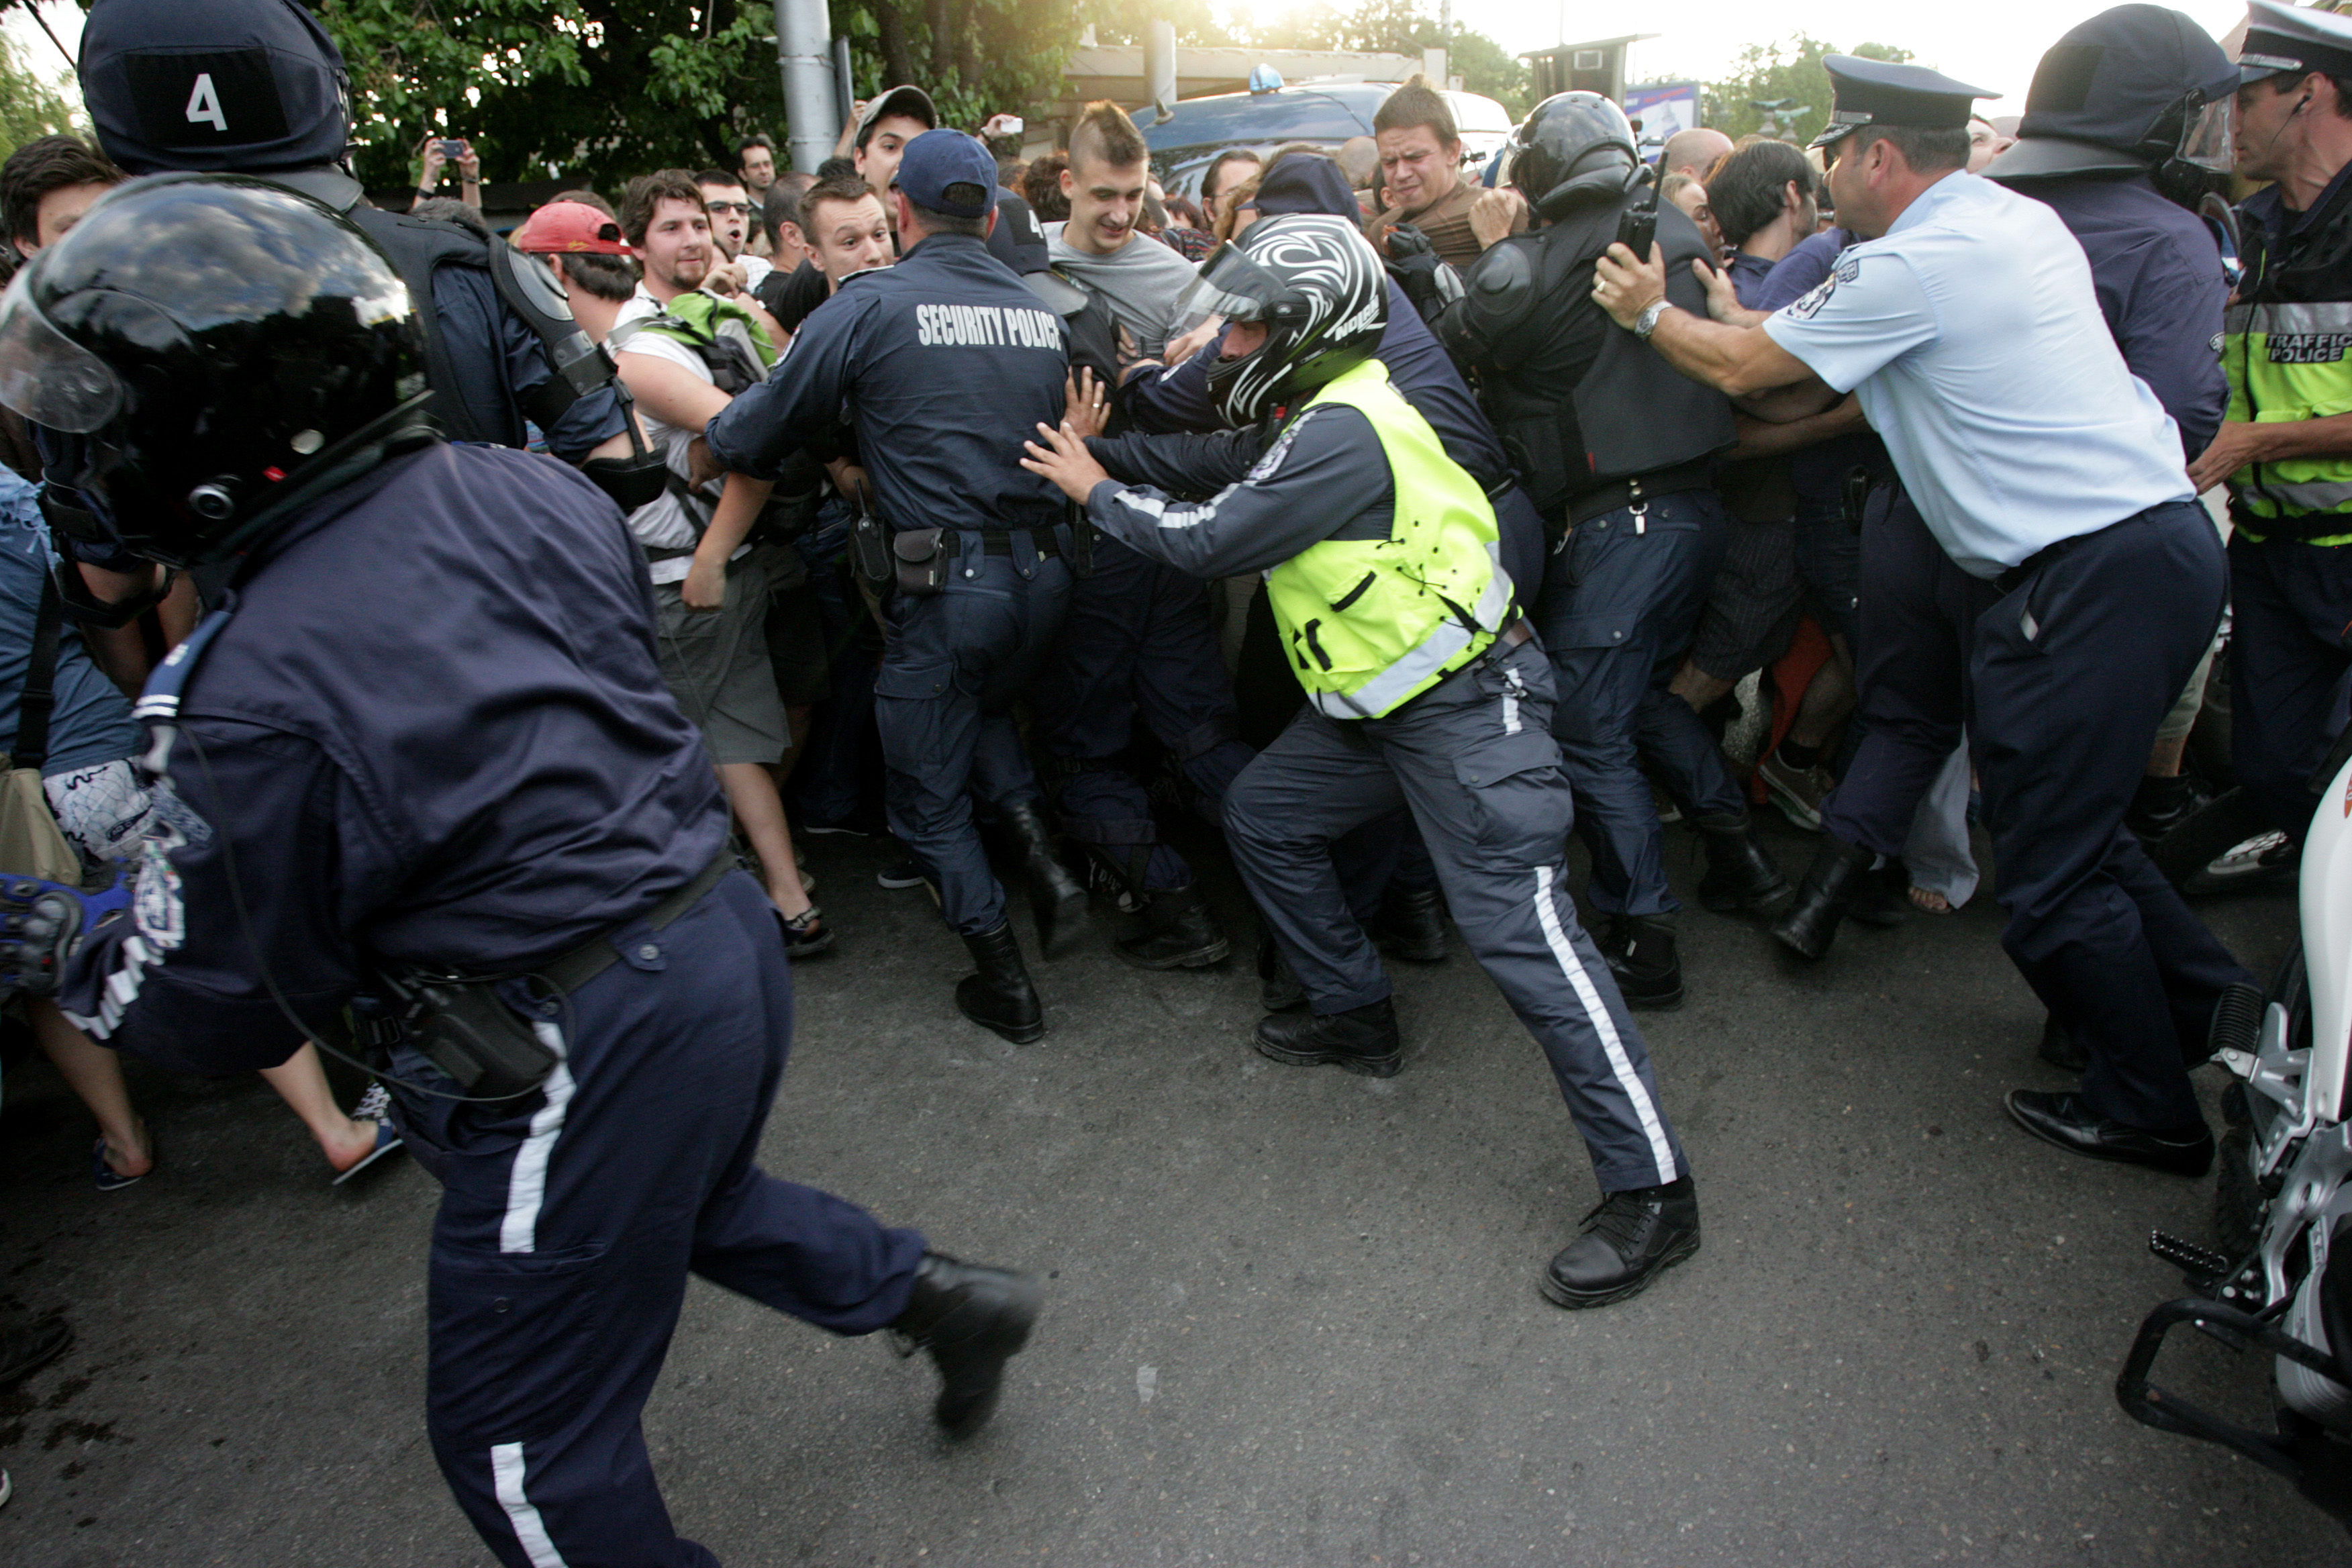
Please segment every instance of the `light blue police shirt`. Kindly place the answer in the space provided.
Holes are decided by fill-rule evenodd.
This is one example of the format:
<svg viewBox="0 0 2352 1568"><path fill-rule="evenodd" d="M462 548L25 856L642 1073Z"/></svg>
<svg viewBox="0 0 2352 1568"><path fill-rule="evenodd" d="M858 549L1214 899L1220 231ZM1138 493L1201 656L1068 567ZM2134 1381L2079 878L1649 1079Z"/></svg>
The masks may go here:
<svg viewBox="0 0 2352 1568"><path fill-rule="evenodd" d="M1992 578L2054 542L2094 531L2160 503L2194 500L2175 425L2148 387L2127 370L2097 304L2088 264L2076 240L2049 206L1976 176L1955 172L1927 188L1883 237L1845 248L1824 283L1766 320L1762 329L1838 392L1854 391L1927 526L1954 563L1978 577Z"/></svg>

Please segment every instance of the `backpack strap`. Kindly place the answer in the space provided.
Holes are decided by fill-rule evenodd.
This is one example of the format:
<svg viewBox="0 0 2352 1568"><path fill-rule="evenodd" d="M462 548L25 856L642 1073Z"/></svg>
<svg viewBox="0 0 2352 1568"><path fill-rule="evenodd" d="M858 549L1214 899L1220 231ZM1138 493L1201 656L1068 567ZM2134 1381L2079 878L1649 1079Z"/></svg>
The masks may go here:
<svg viewBox="0 0 2352 1568"><path fill-rule="evenodd" d="M10 752L10 767L40 770L46 763L55 697L55 676L62 626L62 608L53 577L45 573L25 685L20 699L16 742Z"/></svg>

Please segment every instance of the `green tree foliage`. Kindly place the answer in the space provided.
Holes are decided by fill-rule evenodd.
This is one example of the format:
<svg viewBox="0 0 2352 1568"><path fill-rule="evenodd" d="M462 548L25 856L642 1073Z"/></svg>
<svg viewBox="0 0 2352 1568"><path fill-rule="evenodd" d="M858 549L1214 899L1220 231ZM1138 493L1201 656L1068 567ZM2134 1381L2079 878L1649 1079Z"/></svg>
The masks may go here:
<svg viewBox="0 0 2352 1568"><path fill-rule="evenodd" d="M492 181L584 174L608 192L630 176L659 166L733 166L736 135L760 130L782 137L787 129L775 51L772 5L761 0L469 0L462 6L428 0L311 0L352 69L358 173L373 187L398 187L415 180L418 148L428 132L471 138ZM930 88L947 121L974 127L990 112L1048 97L1078 27L1074 0L866 0L833 6L834 26L852 39L854 83L860 96L910 79Z"/></svg>
<svg viewBox="0 0 2352 1568"><path fill-rule="evenodd" d="M1737 139L1752 132L1772 132L1777 127L1765 112L1753 107L1756 102L1786 100L1806 110L1790 125L1788 134L1801 144L1808 142L1826 124L1832 103L1832 85L1821 60L1827 54L1843 53L1900 63L1914 58L1908 50L1868 42L1845 50L1801 33L1790 38L1746 47L1737 58L1727 78L1704 84L1703 122Z"/></svg>
<svg viewBox="0 0 2352 1568"><path fill-rule="evenodd" d="M44 135L80 132L82 128L60 91L33 68L16 41L0 34L0 159L23 144Z"/></svg>

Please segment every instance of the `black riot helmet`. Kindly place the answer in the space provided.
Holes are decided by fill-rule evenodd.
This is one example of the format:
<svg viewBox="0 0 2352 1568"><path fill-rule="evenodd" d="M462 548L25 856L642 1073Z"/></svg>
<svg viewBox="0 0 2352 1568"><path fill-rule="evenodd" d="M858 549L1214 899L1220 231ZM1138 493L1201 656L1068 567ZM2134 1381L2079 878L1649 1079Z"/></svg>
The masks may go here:
<svg viewBox="0 0 2352 1568"><path fill-rule="evenodd" d="M2145 3L2118 5L2079 24L2044 54L2032 79L2016 144L1985 169L1986 177L2003 182L2084 174L2122 175L2146 172L2196 186L2195 171L2225 174L2232 167L2231 113L2240 70L2202 26L2180 12Z"/></svg>
<svg viewBox="0 0 2352 1568"><path fill-rule="evenodd" d="M1215 314L1231 322L1259 322L1269 329L1265 342L1247 354L1213 361L1208 372L1210 398L1223 418L1234 427L1248 426L1279 404L1297 401L1372 356L1387 327L1386 270L1356 224L1339 216L1297 214L1259 220L1241 240L1223 244L1202 266L1198 278L1178 302L1174 325L1181 332Z"/></svg>
<svg viewBox="0 0 2352 1568"><path fill-rule="evenodd" d="M1640 179L1642 171L1632 125L1618 104L1595 92L1575 91L1554 95L1536 106L1517 128L1507 148L1506 179L1524 195L1537 217L1553 222L1580 207L1618 199Z"/></svg>
<svg viewBox="0 0 2352 1568"><path fill-rule="evenodd" d="M344 217L282 186L236 175L168 174L126 184L100 200L63 239L39 252L0 297L0 402L64 438L49 478L85 500L102 536L143 557L180 567L225 559L256 543L302 503L371 469L391 454L430 440L422 349L407 290L385 255Z"/></svg>

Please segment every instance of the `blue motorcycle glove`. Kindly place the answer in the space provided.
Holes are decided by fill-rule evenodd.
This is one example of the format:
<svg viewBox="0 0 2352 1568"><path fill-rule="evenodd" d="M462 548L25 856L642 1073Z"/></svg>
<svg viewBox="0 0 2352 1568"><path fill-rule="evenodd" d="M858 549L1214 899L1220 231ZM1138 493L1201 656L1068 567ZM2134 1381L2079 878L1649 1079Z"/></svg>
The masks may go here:
<svg viewBox="0 0 2352 1568"><path fill-rule="evenodd" d="M57 991L63 964L89 935L125 915L131 904L131 880L120 875L104 889L90 892L69 885L23 877L0 877L0 994L20 992L46 995Z"/></svg>

